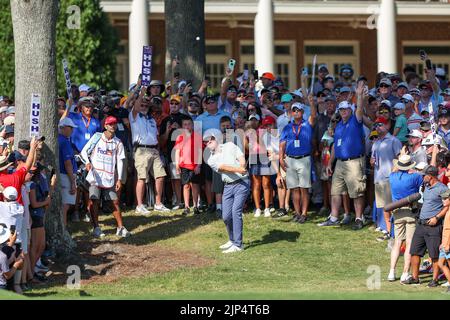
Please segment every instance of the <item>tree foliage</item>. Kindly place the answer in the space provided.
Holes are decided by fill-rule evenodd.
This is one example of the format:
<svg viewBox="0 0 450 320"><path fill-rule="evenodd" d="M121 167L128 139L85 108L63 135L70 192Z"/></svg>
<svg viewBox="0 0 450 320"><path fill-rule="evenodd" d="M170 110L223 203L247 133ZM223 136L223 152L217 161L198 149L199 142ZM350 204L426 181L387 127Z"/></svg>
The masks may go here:
<svg viewBox="0 0 450 320"><path fill-rule="evenodd" d="M115 79L116 55L118 51L119 39L117 32L112 26L107 15L100 7L100 0L60 0L59 14L57 24L57 38L56 42L57 60L58 93L65 96L65 81L61 62L64 56L67 59L72 83L80 84L84 83L97 88L113 88L117 86ZM0 21L1 25L0 32L0 94L7 95L11 97L14 95L14 51L13 32L9 0L0 0ZM79 28L72 28L76 25L77 11L67 9L72 6L79 6Z"/></svg>

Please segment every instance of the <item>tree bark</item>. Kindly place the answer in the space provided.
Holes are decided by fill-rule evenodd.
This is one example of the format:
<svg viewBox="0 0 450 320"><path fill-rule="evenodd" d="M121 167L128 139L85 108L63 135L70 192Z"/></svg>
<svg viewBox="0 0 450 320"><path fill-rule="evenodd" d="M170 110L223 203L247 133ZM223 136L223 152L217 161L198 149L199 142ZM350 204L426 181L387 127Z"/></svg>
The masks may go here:
<svg viewBox="0 0 450 320"><path fill-rule="evenodd" d="M57 127L58 119L55 105L57 92L56 85L56 23L58 15L58 0L11 0L11 10L13 26L15 53L15 98L16 114L15 137L15 148L20 140L30 140L30 118L31 98L32 94L41 94L40 124L40 135L45 137L45 143L40 155L44 165L54 167L59 176L59 164L58 131ZM62 215L60 189L57 187L50 206L47 210L46 217L46 226L47 238L53 251L59 259L67 258L72 255L75 244L70 235L64 227Z"/></svg>
<svg viewBox="0 0 450 320"><path fill-rule="evenodd" d="M182 1L174 0L165 0L165 28L166 50L166 80L172 79L171 60L177 56L180 61L179 70L173 70L180 72L180 76L184 79L188 80L192 80L194 91L199 87L205 75L205 35L204 0L186 0Z"/></svg>

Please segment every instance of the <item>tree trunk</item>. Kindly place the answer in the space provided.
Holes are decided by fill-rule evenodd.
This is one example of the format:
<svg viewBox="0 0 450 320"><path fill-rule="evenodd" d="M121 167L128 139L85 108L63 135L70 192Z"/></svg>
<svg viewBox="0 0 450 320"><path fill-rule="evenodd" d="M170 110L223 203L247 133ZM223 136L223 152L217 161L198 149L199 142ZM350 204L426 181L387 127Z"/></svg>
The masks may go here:
<svg viewBox="0 0 450 320"><path fill-rule="evenodd" d="M58 148L57 109L55 105L57 91L56 86L56 43L56 22L58 15L58 0L11 0L11 10L13 26L15 51L15 104L16 108L15 147L20 140L30 140L30 120L31 98L32 94L41 94L40 124L40 135L45 137L44 147L40 154L42 163L47 166L52 166L59 175ZM51 205L46 212L46 225L47 239L58 258L63 259L72 255L75 244L63 224L60 191L58 186L52 198Z"/></svg>
<svg viewBox="0 0 450 320"><path fill-rule="evenodd" d="M182 1L174 0L165 0L165 22L166 56L166 79L168 80L172 78L171 60L177 56L180 61L179 69L180 75L183 79L192 80L194 91L199 87L205 75L205 33L204 28L205 24L204 13L204 0L186 0Z"/></svg>

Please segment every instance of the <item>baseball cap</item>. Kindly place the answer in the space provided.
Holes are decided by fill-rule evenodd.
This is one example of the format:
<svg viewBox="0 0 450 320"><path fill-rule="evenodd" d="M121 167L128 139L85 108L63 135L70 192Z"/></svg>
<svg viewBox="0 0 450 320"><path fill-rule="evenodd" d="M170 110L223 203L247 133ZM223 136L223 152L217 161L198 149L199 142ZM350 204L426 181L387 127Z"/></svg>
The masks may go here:
<svg viewBox="0 0 450 320"><path fill-rule="evenodd" d="M336 99L333 95L330 95L326 96L324 100L325 102L332 101L336 101Z"/></svg>
<svg viewBox="0 0 450 320"><path fill-rule="evenodd" d="M60 128L64 127L68 127L77 128L77 126L70 118L66 117L59 121L58 127Z"/></svg>
<svg viewBox="0 0 450 320"><path fill-rule="evenodd" d="M7 110L7 114L15 114L15 106L9 106Z"/></svg>
<svg viewBox="0 0 450 320"><path fill-rule="evenodd" d="M439 176L438 175L438 170L435 166L429 165L427 165L423 170L423 174L425 175L429 175L435 177Z"/></svg>
<svg viewBox="0 0 450 320"><path fill-rule="evenodd" d="M410 133L405 136L408 137L421 138L422 140L423 136L422 133L418 130L417 129L413 129Z"/></svg>
<svg viewBox="0 0 450 320"><path fill-rule="evenodd" d="M227 90L228 92L232 91L237 92L238 90L238 88L234 85L230 85Z"/></svg>
<svg viewBox="0 0 450 320"><path fill-rule="evenodd" d="M4 106L0 108L0 113L7 112L8 108L7 106Z"/></svg>
<svg viewBox="0 0 450 320"><path fill-rule="evenodd" d="M421 121L420 124L420 129L423 130L429 130L431 129L431 125L428 121L424 120L425 121Z"/></svg>
<svg viewBox="0 0 450 320"><path fill-rule="evenodd" d="M349 92L347 93L351 92L351 89L349 87L345 86L343 87L339 90L339 94L345 93Z"/></svg>
<svg viewBox="0 0 450 320"><path fill-rule="evenodd" d="M384 84L390 86L392 86L392 84L391 80L387 78L383 78L382 80L381 78L379 85Z"/></svg>
<svg viewBox="0 0 450 320"><path fill-rule="evenodd" d="M10 201L14 201L17 199L18 195L17 189L15 187L9 186L4 189L2 193L3 193L4 198L5 198Z"/></svg>
<svg viewBox="0 0 450 320"><path fill-rule="evenodd" d="M264 126L268 125L273 124L275 123L275 119L274 118L270 116L266 116L262 121L262 125Z"/></svg>
<svg viewBox="0 0 450 320"><path fill-rule="evenodd" d="M417 88L413 88L409 90L409 92L412 96L412 94L420 95L420 90Z"/></svg>
<svg viewBox="0 0 450 320"><path fill-rule="evenodd" d="M387 105L390 109L392 106L392 105L390 101L388 100L382 100L381 103L381 105Z"/></svg>
<svg viewBox="0 0 450 320"><path fill-rule="evenodd" d="M15 117L13 116L7 116L4 120L4 125L14 125L15 123Z"/></svg>
<svg viewBox="0 0 450 320"><path fill-rule="evenodd" d="M93 106L94 100L92 97L86 96L88 97L83 97L79 99L78 104L78 106Z"/></svg>
<svg viewBox="0 0 450 320"><path fill-rule="evenodd" d="M375 124L381 123L385 125L389 122L388 121L386 118L382 117L377 117L374 123Z"/></svg>
<svg viewBox="0 0 450 320"><path fill-rule="evenodd" d="M88 92L90 88L89 86L85 84L81 84L78 89L79 89L80 92Z"/></svg>
<svg viewBox="0 0 450 320"><path fill-rule="evenodd" d="M26 140L23 140L19 141L18 145L18 149L29 150L30 150L30 141Z"/></svg>
<svg viewBox="0 0 450 320"><path fill-rule="evenodd" d="M420 163L416 164L415 169L422 171L423 171L423 170L428 164L425 162L418 162Z"/></svg>
<svg viewBox="0 0 450 320"><path fill-rule="evenodd" d="M347 101L343 101L339 103L337 110L343 109L347 109L352 107L350 103Z"/></svg>
<svg viewBox="0 0 450 320"><path fill-rule="evenodd" d="M447 88L441 92L440 95L450 95L450 88ZM0 107L0 113L2 112L1 109L2 110Z"/></svg>
<svg viewBox="0 0 450 320"><path fill-rule="evenodd" d="M396 109L400 110L404 110L405 108L405 104L401 102L399 102L395 104L393 108Z"/></svg>
<svg viewBox="0 0 450 320"><path fill-rule="evenodd" d="M291 107L291 110L294 110L295 108L300 110L304 110L304 105L300 103L296 102L297 103L293 103Z"/></svg>
<svg viewBox="0 0 450 320"><path fill-rule="evenodd" d="M169 101L169 102L173 100L177 101L179 104L181 101L181 96L177 94L174 94L170 96Z"/></svg>
<svg viewBox="0 0 450 320"><path fill-rule="evenodd" d="M275 76L271 73L269 72L265 72L261 75L260 79L265 78L273 81L276 80Z"/></svg>
<svg viewBox="0 0 450 320"><path fill-rule="evenodd" d="M212 136L215 140L216 139L222 135L218 129L209 129L204 133L203 137L203 141L208 141Z"/></svg>
<svg viewBox="0 0 450 320"><path fill-rule="evenodd" d="M303 98L303 95L300 89L298 89L292 92L291 93L291 94L301 98Z"/></svg>
<svg viewBox="0 0 450 320"><path fill-rule="evenodd" d="M404 94L401 99L401 101L402 99L404 103L413 102L414 102L414 98L409 94Z"/></svg>
<svg viewBox="0 0 450 320"><path fill-rule="evenodd" d="M248 119L249 121L253 119L255 119L259 121L261 120L260 116L257 114L251 114Z"/></svg>
<svg viewBox="0 0 450 320"><path fill-rule="evenodd" d="M287 103L292 101L293 99L292 95L288 93L286 94L284 94L281 98L281 103Z"/></svg>
<svg viewBox="0 0 450 320"><path fill-rule="evenodd" d="M327 71L328 73L328 69L326 64L322 64L318 66L318 69L319 71L323 69Z"/></svg>
<svg viewBox="0 0 450 320"><path fill-rule="evenodd" d="M450 110L446 109L447 108L442 108L438 113L438 117L445 116L450 116Z"/></svg>
<svg viewBox="0 0 450 320"><path fill-rule="evenodd" d="M117 124L118 120L113 116L108 116L105 120L105 125L110 125Z"/></svg>
<svg viewBox="0 0 450 320"><path fill-rule="evenodd" d="M419 86L418 86L420 90L425 89L432 90L432 87L429 81L427 80L423 80L425 81L420 82Z"/></svg>
<svg viewBox="0 0 450 320"><path fill-rule="evenodd" d="M397 86L397 88L403 87L407 89L408 89L408 86L406 82L400 82Z"/></svg>

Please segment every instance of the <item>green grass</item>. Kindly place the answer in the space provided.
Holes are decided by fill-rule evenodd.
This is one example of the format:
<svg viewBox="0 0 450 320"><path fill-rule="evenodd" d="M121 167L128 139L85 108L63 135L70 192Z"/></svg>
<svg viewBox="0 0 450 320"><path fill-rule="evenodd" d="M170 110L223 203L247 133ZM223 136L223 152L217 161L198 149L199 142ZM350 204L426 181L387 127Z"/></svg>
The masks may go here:
<svg viewBox="0 0 450 320"><path fill-rule="evenodd" d="M217 247L228 240L223 222L206 216L182 217L179 212L165 216L139 217L128 211L124 219L125 224L134 235L128 239L118 239L110 234L103 240L92 240L101 242L110 241L131 244L137 246L154 244L161 248L180 252L189 251L208 259L213 263L205 267L179 267L167 273L152 273L136 278L124 278L112 283L91 283L82 286L81 290L70 290L61 285L36 288L26 294L31 298L72 299L264 299L449 299L450 295L443 294L444 288L429 289L424 285L418 287L402 286L397 282L391 283L385 280L389 269L389 254L386 250L386 243L379 243L375 240L378 234L367 227L360 231L354 231L346 227L319 228L315 225L324 218L314 216L304 225L291 223L287 217L280 219L254 218L250 215L244 215L244 241L245 251L231 255L223 255ZM367 273L368 267L373 265L381 267L381 289L369 291L366 280L372 275ZM78 223L73 233L76 239L90 239L88 223ZM112 234L115 220L105 214L101 219L107 233ZM397 274L401 275L402 257L397 268Z"/></svg>

